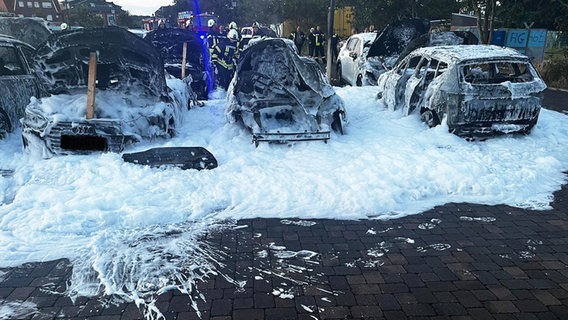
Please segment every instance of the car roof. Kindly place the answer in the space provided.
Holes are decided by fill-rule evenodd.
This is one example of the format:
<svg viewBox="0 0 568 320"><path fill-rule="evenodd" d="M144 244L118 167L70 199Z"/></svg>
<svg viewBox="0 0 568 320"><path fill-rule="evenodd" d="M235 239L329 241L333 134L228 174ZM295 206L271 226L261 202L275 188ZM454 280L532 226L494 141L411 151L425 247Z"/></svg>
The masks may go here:
<svg viewBox="0 0 568 320"><path fill-rule="evenodd" d="M17 45L23 45L28 47L32 49L35 49L31 45L25 42L21 41L17 39L12 36L8 35L0 34L0 43L9 43Z"/></svg>
<svg viewBox="0 0 568 320"><path fill-rule="evenodd" d="M362 38L365 42L372 41L374 41L377 36L377 33L373 32L368 32L364 33L360 33L352 35L351 37L358 37Z"/></svg>
<svg viewBox="0 0 568 320"><path fill-rule="evenodd" d="M511 48L501 47L493 45L451 45L449 46L441 46L425 47L417 49L410 54L414 56L419 55L425 55L443 61L454 62L480 60L491 58L492 59L496 58L528 60L528 57Z"/></svg>

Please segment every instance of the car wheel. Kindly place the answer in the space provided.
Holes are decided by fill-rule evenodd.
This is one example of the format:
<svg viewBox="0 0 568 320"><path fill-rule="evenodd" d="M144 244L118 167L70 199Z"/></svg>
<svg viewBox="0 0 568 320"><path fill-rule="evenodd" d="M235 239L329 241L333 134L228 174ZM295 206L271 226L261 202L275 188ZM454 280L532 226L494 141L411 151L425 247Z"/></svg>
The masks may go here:
<svg viewBox="0 0 568 320"><path fill-rule="evenodd" d="M4 138L8 133L12 131L10 120L8 116L4 110L0 108L0 139Z"/></svg>
<svg viewBox="0 0 568 320"><path fill-rule="evenodd" d="M430 128L434 127L440 124L440 122L439 118L437 114L434 110L423 108L421 111L421 120L425 122Z"/></svg>
<svg viewBox="0 0 568 320"><path fill-rule="evenodd" d="M358 75L356 82L356 86L361 87L363 85L362 80L362 75Z"/></svg>

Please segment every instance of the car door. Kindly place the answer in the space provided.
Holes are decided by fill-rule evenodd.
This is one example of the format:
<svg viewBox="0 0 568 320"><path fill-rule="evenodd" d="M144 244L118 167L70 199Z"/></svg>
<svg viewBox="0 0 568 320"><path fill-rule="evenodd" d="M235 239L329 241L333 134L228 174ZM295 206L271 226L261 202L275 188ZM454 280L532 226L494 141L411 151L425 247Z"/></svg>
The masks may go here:
<svg viewBox="0 0 568 320"><path fill-rule="evenodd" d="M408 56L392 69L392 70L380 76L378 86L383 89L380 95L382 100L389 109L394 110L404 107L405 95L408 79L414 74L416 67L421 60L421 56L413 56L415 57Z"/></svg>
<svg viewBox="0 0 568 320"><path fill-rule="evenodd" d="M19 47L11 43L0 43L0 57L3 68L0 69L0 123L0 128L8 132L12 131L18 125L20 117L23 117L25 108L29 103L32 96L38 96L38 89L35 77L31 72L24 55L24 51Z"/></svg>
<svg viewBox="0 0 568 320"><path fill-rule="evenodd" d="M356 77L357 67L356 59L357 55L356 49L359 45L361 41L357 38L353 37L348 43L347 46L347 56L344 57L343 62L343 66L342 66L344 73L344 78L349 84L354 85Z"/></svg>
<svg viewBox="0 0 568 320"><path fill-rule="evenodd" d="M423 91L423 87L425 83L428 72L429 66L429 59L423 57L418 63L418 64L414 69L412 73L409 77L404 87L404 98L403 113L407 115L411 114L416 108L419 104L422 99Z"/></svg>

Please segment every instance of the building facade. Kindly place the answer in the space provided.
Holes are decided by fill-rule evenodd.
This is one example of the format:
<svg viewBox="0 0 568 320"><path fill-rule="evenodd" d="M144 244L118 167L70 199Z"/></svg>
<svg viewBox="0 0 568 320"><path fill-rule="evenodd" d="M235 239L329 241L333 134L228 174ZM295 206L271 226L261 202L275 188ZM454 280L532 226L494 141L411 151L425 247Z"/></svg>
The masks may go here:
<svg viewBox="0 0 568 320"><path fill-rule="evenodd" d="M0 12L6 12L21 17L39 17L51 22L61 22L63 18L62 11L58 1L56 0L0 0Z"/></svg>

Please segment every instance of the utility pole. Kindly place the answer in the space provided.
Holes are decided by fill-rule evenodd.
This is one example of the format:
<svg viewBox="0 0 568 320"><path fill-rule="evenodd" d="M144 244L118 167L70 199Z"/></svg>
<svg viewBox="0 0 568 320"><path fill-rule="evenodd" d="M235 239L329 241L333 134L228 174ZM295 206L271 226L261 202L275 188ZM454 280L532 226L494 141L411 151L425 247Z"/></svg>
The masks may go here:
<svg viewBox="0 0 568 320"><path fill-rule="evenodd" d="M331 39L332 35L334 32L334 0L330 0L330 4L328 12L328 16L327 45L327 59L326 72L327 78L331 83L331 71L333 63L332 62L332 54Z"/></svg>

